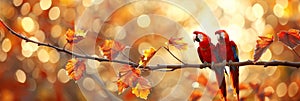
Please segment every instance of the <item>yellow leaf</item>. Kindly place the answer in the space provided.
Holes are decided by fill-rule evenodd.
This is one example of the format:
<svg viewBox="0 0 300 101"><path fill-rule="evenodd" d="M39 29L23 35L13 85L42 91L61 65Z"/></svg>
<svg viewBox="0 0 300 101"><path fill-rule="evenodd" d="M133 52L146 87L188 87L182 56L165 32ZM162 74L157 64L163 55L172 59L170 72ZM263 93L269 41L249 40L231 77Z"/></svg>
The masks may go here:
<svg viewBox="0 0 300 101"><path fill-rule="evenodd" d="M149 94L150 94L150 90L148 89L142 89L140 84L139 83L135 86L137 87L132 88L132 93L136 95L136 96L146 100Z"/></svg>
<svg viewBox="0 0 300 101"><path fill-rule="evenodd" d="M111 60L116 57L117 57L117 56L121 50L122 52L125 47L125 46L120 43L113 40L105 40L103 44L99 47L99 52L100 50L101 55L105 56L107 59Z"/></svg>
<svg viewBox="0 0 300 101"><path fill-rule="evenodd" d="M149 49L144 51L144 54L142 55L140 60L139 63L140 66L146 66L147 64L154 55L156 52L157 51L153 48L151 48Z"/></svg>
<svg viewBox="0 0 300 101"><path fill-rule="evenodd" d="M129 87L128 84L127 84L120 80L117 81L118 91L119 96L125 89Z"/></svg>
<svg viewBox="0 0 300 101"><path fill-rule="evenodd" d="M82 76L84 71L85 71L85 67L86 68L83 60L78 60L74 58L73 58L71 59L70 59L65 67L67 71L69 77L75 80L79 80Z"/></svg>
<svg viewBox="0 0 300 101"><path fill-rule="evenodd" d="M75 30L68 29L66 33L66 39L69 44L77 43L83 39L84 39L85 35L86 37L86 32L82 31L84 30L79 30L75 32L73 31Z"/></svg>

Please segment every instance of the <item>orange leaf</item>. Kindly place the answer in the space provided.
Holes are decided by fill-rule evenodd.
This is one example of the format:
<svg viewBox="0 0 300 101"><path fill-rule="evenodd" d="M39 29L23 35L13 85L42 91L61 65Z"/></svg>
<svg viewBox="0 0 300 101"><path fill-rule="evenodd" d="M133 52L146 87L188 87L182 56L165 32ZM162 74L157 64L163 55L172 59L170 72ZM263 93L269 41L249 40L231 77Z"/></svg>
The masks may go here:
<svg viewBox="0 0 300 101"><path fill-rule="evenodd" d="M189 47L187 47L188 44L183 41L183 37L178 38L172 37L171 37L168 42L168 44L173 46L177 48L177 49L181 49L185 50Z"/></svg>
<svg viewBox="0 0 300 101"><path fill-rule="evenodd" d="M144 53L141 57L139 63L140 66L146 66L147 64L154 55L156 52L157 51L153 48L151 48L149 49L144 51Z"/></svg>
<svg viewBox="0 0 300 101"><path fill-rule="evenodd" d="M66 33L66 39L69 44L77 43L83 39L84 39L85 35L86 37L86 32L82 31L84 30L79 30L76 32L73 31L75 30L68 29Z"/></svg>
<svg viewBox="0 0 300 101"><path fill-rule="evenodd" d="M193 91L189 98L189 101L196 101L201 98L202 94L199 90L193 90Z"/></svg>
<svg viewBox="0 0 300 101"><path fill-rule="evenodd" d="M299 30L293 29L291 29L287 31L282 31L278 33L277 33L279 40L280 41L284 43L286 45L291 48L295 48L296 46L300 44L300 35Z"/></svg>
<svg viewBox="0 0 300 101"><path fill-rule="evenodd" d="M271 38L262 36L259 36L260 40L257 40L257 41L254 57L254 61L257 61L267 49L271 44L273 42L274 38L273 35Z"/></svg>
<svg viewBox="0 0 300 101"><path fill-rule="evenodd" d="M85 68L85 64L83 60L78 60L74 58L72 59L70 59L65 67L67 71L69 77L75 80L78 80L82 77L83 73L84 72L86 67Z"/></svg>
<svg viewBox="0 0 300 101"><path fill-rule="evenodd" d="M147 99L148 95L150 94L150 90L151 86L148 80L141 76L140 77L141 72L140 69L131 67L127 65L122 68L121 69L119 75L120 73L120 76L117 83L118 87L118 91L120 95L126 88L131 87L132 89L132 93L138 97L145 99Z"/></svg>
<svg viewBox="0 0 300 101"><path fill-rule="evenodd" d="M126 47L125 46L118 42L113 40L105 40L103 44L99 47L99 50L103 56L105 56L107 59L112 60L114 58L116 58L120 51L124 51L122 50Z"/></svg>
<svg viewBox="0 0 300 101"><path fill-rule="evenodd" d="M119 96L125 89L129 87L127 84L120 80L117 81L118 91Z"/></svg>
<svg viewBox="0 0 300 101"><path fill-rule="evenodd" d="M206 85L208 81L208 80L204 75L202 72L198 77L197 82L198 82L204 86L206 86Z"/></svg>

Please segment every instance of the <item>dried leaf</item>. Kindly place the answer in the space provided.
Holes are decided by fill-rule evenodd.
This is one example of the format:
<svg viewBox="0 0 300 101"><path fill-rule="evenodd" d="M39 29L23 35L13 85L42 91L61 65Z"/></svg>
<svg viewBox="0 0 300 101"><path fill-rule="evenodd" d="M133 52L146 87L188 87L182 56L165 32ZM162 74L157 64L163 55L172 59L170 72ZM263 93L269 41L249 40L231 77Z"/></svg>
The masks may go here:
<svg viewBox="0 0 300 101"><path fill-rule="evenodd" d="M146 66L147 64L154 55L156 52L157 51L153 48L151 48L149 49L144 51L144 54L142 55L140 60L139 63L140 66Z"/></svg>
<svg viewBox="0 0 300 101"><path fill-rule="evenodd" d="M82 60L78 60L74 58L73 58L69 60L68 61L68 62L66 66L65 67L67 71L68 76L73 79L76 80L78 80L82 77L83 73L84 72L86 67L84 62L86 62Z"/></svg>
<svg viewBox="0 0 300 101"><path fill-rule="evenodd" d="M259 36L260 40L257 40L257 41L254 57L254 61L260 60L259 59L262 55L269 47L274 40L274 39L273 35L270 39L270 37Z"/></svg>
<svg viewBox="0 0 300 101"><path fill-rule="evenodd" d="M150 93L150 90L151 86L148 80L141 76L140 77L141 72L139 68L134 68L130 66L125 66L121 68L119 75L120 75L117 83L118 87L118 93L121 94L126 88L131 87L132 89L132 93L136 96L144 99L148 99L147 98Z"/></svg>
<svg viewBox="0 0 300 101"><path fill-rule="evenodd" d="M171 37L168 42L168 44L173 46L177 48L178 49L186 50L188 48L188 44L183 41L183 37L178 38L172 37Z"/></svg>
<svg viewBox="0 0 300 101"><path fill-rule="evenodd" d="M83 39L85 38L86 34L87 33L82 30L79 30L75 32L73 31L75 30L68 29L66 33L66 39L69 44L77 43Z"/></svg>
<svg viewBox="0 0 300 101"><path fill-rule="evenodd" d="M198 101L198 99L200 99L202 95L201 91L197 90L193 90L192 94L190 96L188 101Z"/></svg>
<svg viewBox="0 0 300 101"><path fill-rule="evenodd" d="M125 46L118 42L113 40L105 40L103 44L99 47L99 50L103 56L104 56L108 59L111 60L117 57L119 53L120 52L124 50L125 48Z"/></svg>
<svg viewBox="0 0 300 101"><path fill-rule="evenodd" d="M291 29L287 31L282 31L278 33L277 33L279 40L280 41L284 43L286 45L291 48L295 48L296 46L300 44L300 35L299 30L293 29Z"/></svg>

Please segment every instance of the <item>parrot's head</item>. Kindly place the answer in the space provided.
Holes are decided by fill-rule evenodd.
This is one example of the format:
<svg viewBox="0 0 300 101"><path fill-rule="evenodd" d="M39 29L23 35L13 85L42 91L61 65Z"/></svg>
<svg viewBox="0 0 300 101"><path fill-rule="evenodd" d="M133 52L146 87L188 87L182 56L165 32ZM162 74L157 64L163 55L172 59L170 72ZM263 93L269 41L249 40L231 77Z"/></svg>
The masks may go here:
<svg viewBox="0 0 300 101"><path fill-rule="evenodd" d="M193 40L195 41L193 42L197 41L198 42L202 42L206 40L208 38L207 35L202 32L196 31L195 31L192 33L196 35L195 36Z"/></svg>
<svg viewBox="0 0 300 101"><path fill-rule="evenodd" d="M215 32L215 34L217 37L218 41L223 43L224 42L229 42L229 37L228 33L224 30L219 30Z"/></svg>

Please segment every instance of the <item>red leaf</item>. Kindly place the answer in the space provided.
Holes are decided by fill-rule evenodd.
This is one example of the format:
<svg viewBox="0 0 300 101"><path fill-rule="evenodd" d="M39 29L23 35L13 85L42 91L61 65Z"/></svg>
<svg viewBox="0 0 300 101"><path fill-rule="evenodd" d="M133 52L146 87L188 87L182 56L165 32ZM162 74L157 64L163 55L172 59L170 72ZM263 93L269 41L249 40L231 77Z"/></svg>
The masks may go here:
<svg viewBox="0 0 300 101"><path fill-rule="evenodd" d="M83 60L79 60L74 58L72 59L70 59L65 67L67 71L69 77L70 77L75 80L78 80L82 77L83 73L84 72L86 67L84 62Z"/></svg>
<svg viewBox="0 0 300 101"><path fill-rule="evenodd" d="M260 60L259 59L265 51L269 48L270 44L274 41L274 37L272 36L271 38L262 36L259 36L260 40L257 40L257 41L254 57L254 61Z"/></svg>
<svg viewBox="0 0 300 101"><path fill-rule="evenodd" d="M295 48L296 46L300 44L300 37L299 30L293 29L291 29L287 31L282 31L278 33L277 33L279 40L280 41L284 43L286 45L291 48Z"/></svg>

